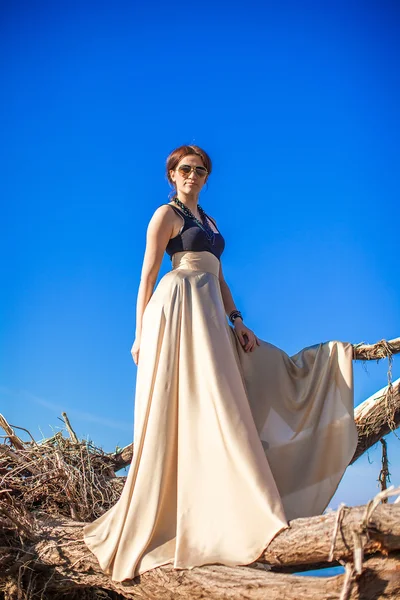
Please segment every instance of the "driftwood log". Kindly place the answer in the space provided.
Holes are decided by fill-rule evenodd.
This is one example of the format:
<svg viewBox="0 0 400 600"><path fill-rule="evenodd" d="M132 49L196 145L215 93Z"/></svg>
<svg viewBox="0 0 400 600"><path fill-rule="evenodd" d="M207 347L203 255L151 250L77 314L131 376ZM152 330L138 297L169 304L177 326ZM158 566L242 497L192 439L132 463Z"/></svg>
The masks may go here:
<svg viewBox="0 0 400 600"><path fill-rule="evenodd" d="M381 439L381 438L397 428L400 423L400 377L392 385L384 387L362 403L356 407L354 416L358 431L358 441L357 448L351 463L355 462L362 454Z"/></svg>
<svg viewBox="0 0 400 600"><path fill-rule="evenodd" d="M277 535L256 562L246 566L231 567L215 564L188 570L175 570L172 565L164 565L130 581L114 582L101 571L96 559L83 542L82 524L97 517L115 503L121 492L125 478L114 475L121 466L121 453L107 454L90 443L79 441L65 413L62 414L68 438L61 431L51 438L38 442L25 430L30 439L24 442L15 431L23 428L11 425L0 414L0 426L5 432L0 448L0 600L55 599L59 598L88 600L104 598L177 599L252 599L287 600L332 599L345 600L356 599L400 598L400 488L384 490L369 505L358 507L340 507L338 511L310 518L292 520L289 528ZM387 386L360 405L354 413L359 434L359 442L353 461L400 423L400 379L392 383L389 369ZM361 360L388 358L400 350L400 339L389 342L382 341L373 346L354 345L354 357ZM293 575L297 572L337 565L345 565L345 573L327 578ZM384 503L390 495L398 497L393 504ZM129 451L124 448L126 462Z"/></svg>
<svg viewBox="0 0 400 600"><path fill-rule="evenodd" d="M63 593L75 594L78 599L85 589L100 589L120 594L124 598L172 599L183 598L194 599L253 599L286 600L339 598L347 575L324 578L298 576L282 573L269 572L247 566L233 568L220 565L209 565L189 570L174 570L169 564L148 572L130 581L121 583L113 582L99 570L96 559L85 547L81 538L81 527L79 523L63 521L55 522L49 519L38 522L41 534L45 539L31 544L19 558L10 550L3 549L3 566L9 574L8 598L17 598L17 574L22 584L28 580L33 569L43 577L49 599ZM395 550L388 552L389 548L399 547L400 543L398 528L400 506L386 504L370 524L371 538L360 576L352 572L353 590L349 598L360 598L374 600L381 597L393 599L400 597L400 552ZM305 543L303 529L310 524L293 521L296 531L288 534L285 543L298 544L310 554L314 553L312 546L318 542L320 528L326 541L325 550L329 553L334 515L327 522L318 524L318 518L310 519L313 530ZM354 509L354 515L348 514L344 534L337 537L338 554L348 555L347 543L353 545L351 523L358 527L358 518L362 510ZM396 534L386 532L392 523L397 525ZM388 520L383 532L375 528ZM298 560L293 552L291 560ZM277 562L276 555L270 555ZM319 550L324 550L322 543Z"/></svg>
<svg viewBox="0 0 400 600"><path fill-rule="evenodd" d="M127 598L186 598L190 599L203 598L212 599L229 598L308 599L339 598L347 576L340 575L328 578L294 576L283 572L292 570L305 563L319 566L327 563L332 547L335 561L345 561L352 566L354 562L355 536L359 536L365 556L360 574L351 570L353 591L348 598L371 599L400 597L400 504L378 505L365 524L366 507L355 507L347 510L334 537L338 511L327 515L291 521L291 526L273 541L257 565L264 561L281 573L267 572L254 566L227 567L220 565L209 565L189 570L175 570L168 564L123 583L113 582L101 571L95 558L86 547L82 539L82 524L71 520L39 515L32 521L30 530L21 529L25 542L24 549L9 545L1 547L0 566L4 574L0 579L0 587L5 593L5 598L19 598L18 591L29 582L33 572L46 591L48 599L66 593L75 594L78 599L85 589L108 590ZM15 519L14 526L19 526Z"/></svg>

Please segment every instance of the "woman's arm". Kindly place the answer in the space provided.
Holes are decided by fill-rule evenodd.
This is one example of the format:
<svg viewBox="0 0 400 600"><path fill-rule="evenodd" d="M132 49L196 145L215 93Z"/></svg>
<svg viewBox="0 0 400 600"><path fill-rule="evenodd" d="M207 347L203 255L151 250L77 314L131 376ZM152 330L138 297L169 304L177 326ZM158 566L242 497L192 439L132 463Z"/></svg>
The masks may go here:
<svg viewBox="0 0 400 600"><path fill-rule="evenodd" d="M220 261L220 266L219 277L221 292L225 309L227 316L234 310L237 310L229 287L224 277L222 269L222 264ZM235 323L236 321L238 319L235 319ZM240 317L237 318L240 319Z"/></svg>
<svg viewBox="0 0 400 600"><path fill-rule="evenodd" d="M255 349L260 343L259 339L252 330L245 326L241 317L237 317L234 321L234 325L233 326L239 340L246 352L255 350ZM220 266L219 277L221 292L226 313L228 316L236 307L231 292L223 274L222 268L222 264L220 261Z"/></svg>
<svg viewBox="0 0 400 600"><path fill-rule="evenodd" d="M142 327L142 319L145 308L152 295L166 247L172 234L175 222L175 213L166 206L162 205L154 213L148 225L146 237L146 246L141 273L141 277L137 296L136 317L136 338L140 339Z"/></svg>
<svg viewBox="0 0 400 600"><path fill-rule="evenodd" d="M219 280L220 284L221 292L225 309L227 316L236 308L230 289L224 277L222 269L222 264L220 260ZM216 229L219 229L214 218L208 215ZM240 319L240 317L237 318Z"/></svg>

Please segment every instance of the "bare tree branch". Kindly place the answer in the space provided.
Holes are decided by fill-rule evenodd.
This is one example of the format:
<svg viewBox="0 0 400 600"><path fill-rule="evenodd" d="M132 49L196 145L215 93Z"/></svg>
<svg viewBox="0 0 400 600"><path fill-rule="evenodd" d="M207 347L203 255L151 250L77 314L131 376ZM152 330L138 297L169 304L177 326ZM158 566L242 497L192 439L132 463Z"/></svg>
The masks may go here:
<svg viewBox="0 0 400 600"><path fill-rule="evenodd" d="M356 451L350 464L354 463L362 454L380 440L384 436L397 428L400 424L400 377L390 386L386 386L374 394L357 407L354 414L358 432L358 442Z"/></svg>
<svg viewBox="0 0 400 600"><path fill-rule="evenodd" d="M354 360L377 360L396 354L400 353L400 337L389 340L382 339L374 344L359 343L353 345L354 350L353 352Z"/></svg>

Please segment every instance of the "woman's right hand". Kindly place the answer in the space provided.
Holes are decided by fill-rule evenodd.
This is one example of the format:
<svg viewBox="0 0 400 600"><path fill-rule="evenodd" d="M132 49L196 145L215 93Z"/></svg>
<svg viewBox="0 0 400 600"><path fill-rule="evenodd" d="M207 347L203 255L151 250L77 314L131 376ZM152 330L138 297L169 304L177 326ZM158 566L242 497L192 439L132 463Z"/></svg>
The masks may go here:
<svg viewBox="0 0 400 600"><path fill-rule="evenodd" d="M140 337L136 337L131 349L131 354L134 361L136 365L138 365L139 359L140 341Z"/></svg>

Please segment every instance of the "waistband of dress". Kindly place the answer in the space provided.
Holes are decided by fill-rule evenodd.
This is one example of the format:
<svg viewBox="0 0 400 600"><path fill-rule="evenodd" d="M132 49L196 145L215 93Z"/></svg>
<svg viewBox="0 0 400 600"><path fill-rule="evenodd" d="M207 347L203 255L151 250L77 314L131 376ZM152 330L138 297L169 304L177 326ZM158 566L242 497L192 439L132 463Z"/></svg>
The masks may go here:
<svg viewBox="0 0 400 600"><path fill-rule="evenodd" d="M220 263L219 259L215 255L208 251L182 251L172 254L172 270L181 269L185 269L197 271L210 272L219 277Z"/></svg>

